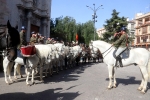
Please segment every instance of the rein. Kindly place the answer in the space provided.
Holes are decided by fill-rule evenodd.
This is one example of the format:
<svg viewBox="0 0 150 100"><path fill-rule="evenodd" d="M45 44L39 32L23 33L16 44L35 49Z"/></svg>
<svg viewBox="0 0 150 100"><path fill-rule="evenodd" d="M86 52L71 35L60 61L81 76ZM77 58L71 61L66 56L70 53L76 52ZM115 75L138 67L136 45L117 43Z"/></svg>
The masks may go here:
<svg viewBox="0 0 150 100"><path fill-rule="evenodd" d="M100 54L102 54L102 55L112 48L113 46L112 44L112 46L107 49L107 50ZM107 55L107 53L104 57L103 55L103 58ZM94 54L96 53L91 53ZM95 48L97 48L96 46ZM93 47L94 47L94 46L93 45Z"/></svg>
<svg viewBox="0 0 150 100"><path fill-rule="evenodd" d="M108 51L111 47L113 47L113 45L105 51L101 54L103 54Z"/></svg>

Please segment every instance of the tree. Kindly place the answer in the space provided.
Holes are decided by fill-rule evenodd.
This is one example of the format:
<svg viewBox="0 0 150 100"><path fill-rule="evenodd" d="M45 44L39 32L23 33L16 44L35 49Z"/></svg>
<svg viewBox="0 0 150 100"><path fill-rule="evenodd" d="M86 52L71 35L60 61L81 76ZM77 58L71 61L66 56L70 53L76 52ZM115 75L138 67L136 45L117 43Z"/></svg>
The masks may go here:
<svg viewBox="0 0 150 100"><path fill-rule="evenodd" d="M124 27L122 26L126 27L128 23L127 22L125 17L121 17L117 16L119 15L119 12L118 12L114 9L111 15L113 16L111 18L106 20L105 22L106 24L104 26L106 30L107 31L103 34L103 38L100 38L103 40L107 42L111 42L109 43L114 42L114 39L112 38L114 34L115 33L120 31L121 27Z"/></svg>
<svg viewBox="0 0 150 100"><path fill-rule="evenodd" d="M76 37L75 39L76 34L78 34L78 38L79 38L78 42L80 43L84 43L88 45L90 40L93 39L94 33L94 28L93 23L92 21L88 21L85 23L76 23L76 20L73 18L68 16L64 17L60 16L62 17L55 18L55 20L53 19L51 19L50 24L51 24L50 27L50 36L56 38L56 37L60 38L65 41L72 42L72 41L76 41Z"/></svg>

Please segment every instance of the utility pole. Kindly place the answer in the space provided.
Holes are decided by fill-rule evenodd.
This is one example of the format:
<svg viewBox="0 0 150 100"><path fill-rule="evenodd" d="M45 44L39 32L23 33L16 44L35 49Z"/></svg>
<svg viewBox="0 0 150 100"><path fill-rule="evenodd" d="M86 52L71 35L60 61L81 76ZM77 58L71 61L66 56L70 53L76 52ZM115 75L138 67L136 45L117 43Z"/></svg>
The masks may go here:
<svg viewBox="0 0 150 100"><path fill-rule="evenodd" d="M95 22L97 22L96 18L98 17L96 14L96 12L104 5L101 5L95 9L95 4L93 4L94 8L91 8L91 7L86 5L86 7L90 8L92 11L93 9L94 14L92 16L94 27L94 39L95 41L95 37L96 29L95 31L96 26L95 28ZM103 8L102 7L102 9L103 9Z"/></svg>

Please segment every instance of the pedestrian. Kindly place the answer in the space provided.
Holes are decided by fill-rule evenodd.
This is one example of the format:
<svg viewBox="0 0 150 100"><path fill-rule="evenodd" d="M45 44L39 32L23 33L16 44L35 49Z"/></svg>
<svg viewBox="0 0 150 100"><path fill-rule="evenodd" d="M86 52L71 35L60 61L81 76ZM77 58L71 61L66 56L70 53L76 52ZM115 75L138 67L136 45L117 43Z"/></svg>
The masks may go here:
<svg viewBox="0 0 150 100"><path fill-rule="evenodd" d="M126 28L124 27L122 27L119 34L122 35L117 39L119 40L117 40L113 43L113 47L114 45L116 47L116 51L115 55L116 61L115 65L116 67L119 60L120 66L121 67L123 67L122 63L121 59L122 60L120 56L120 55L124 50L125 52L125 48L126 49L128 45L127 46L128 42L128 37L126 32Z"/></svg>

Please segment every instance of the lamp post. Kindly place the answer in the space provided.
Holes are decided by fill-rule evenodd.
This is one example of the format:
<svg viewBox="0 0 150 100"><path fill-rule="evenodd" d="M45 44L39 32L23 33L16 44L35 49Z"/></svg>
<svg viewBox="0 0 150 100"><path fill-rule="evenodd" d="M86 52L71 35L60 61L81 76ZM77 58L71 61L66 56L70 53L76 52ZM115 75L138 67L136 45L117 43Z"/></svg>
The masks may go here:
<svg viewBox="0 0 150 100"><path fill-rule="evenodd" d="M93 4L94 8L91 8L91 7L86 5L86 7L90 8L92 11L93 9L94 14L92 16L93 21L94 25L94 41L95 39L95 32L96 34L95 29L95 22L97 22L96 18L97 18L96 12L101 8L99 7L101 7L104 5L100 5L100 6L96 8L95 9L95 4ZM102 8L102 9L103 9L104 8Z"/></svg>

